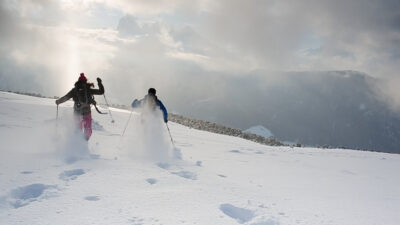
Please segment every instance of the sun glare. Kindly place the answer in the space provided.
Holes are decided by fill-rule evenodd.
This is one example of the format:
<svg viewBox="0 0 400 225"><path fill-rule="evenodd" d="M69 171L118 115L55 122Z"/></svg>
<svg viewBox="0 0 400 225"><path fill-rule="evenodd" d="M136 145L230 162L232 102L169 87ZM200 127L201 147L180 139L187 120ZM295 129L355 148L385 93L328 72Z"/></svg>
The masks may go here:
<svg viewBox="0 0 400 225"><path fill-rule="evenodd" d="M78 52L79 44L79 40L75 37L72 35L68 37L67 47L67 56L65 64L65 73L66 73L64 85L66 86L65 89L70 89L71 87L77 79L80 73L83 72L81 67L79 51Z"/></svg>

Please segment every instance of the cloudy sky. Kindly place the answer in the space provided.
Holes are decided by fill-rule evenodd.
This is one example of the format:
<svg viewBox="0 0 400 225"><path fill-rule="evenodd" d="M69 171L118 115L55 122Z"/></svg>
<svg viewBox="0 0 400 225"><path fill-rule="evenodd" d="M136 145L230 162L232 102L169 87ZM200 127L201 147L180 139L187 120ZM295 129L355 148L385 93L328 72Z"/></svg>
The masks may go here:
<svg viewBox="0 0 400 225"><path fill-rule="evenodd" d="M400 10L400 0L339 0L335 1L307 0L298 1L252 0L248 1L232 0L195 0L191 1L181 0L75 0L0 0L0 89L39 92L49 95L62 96L72 87L80 72L84 72L93 82L98 75L103 78L108 96L114 104L129 104L130 99L142 97L149 87L156 87L161 98L171 105L178 104L185 95L190 95L201 101L208 101L211 96L223 95L225 86L224 79L246 77L254 71L262 72L266 82L274 79L276 72L350 70L358 71L380 80L377 92L395 108L400 109Z"/></svg>

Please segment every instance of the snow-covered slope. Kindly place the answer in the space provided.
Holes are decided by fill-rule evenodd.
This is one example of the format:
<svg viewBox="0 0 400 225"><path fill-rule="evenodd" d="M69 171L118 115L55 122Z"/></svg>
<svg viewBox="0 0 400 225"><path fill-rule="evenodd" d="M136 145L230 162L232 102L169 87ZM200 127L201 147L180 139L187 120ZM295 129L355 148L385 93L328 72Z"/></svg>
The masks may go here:
<svg viewBox="0 0 400 225"><path fill-rule="evenodd" d="M333 149L325 150L309 148L270 147L237 138L195 130L173 123L168 123L176 146L172 146L165 126L161 123L150 123L137 113L133 113L125 134L121 136L130 112L114 109L113 114L116 123L111 123L110 117L93 112L95 130L88 146L73 135L71 115L71 101L60 106L58 122L56 119L56 107L52 99L43 99L0 92L0 224L41 224L108 224L231 224L276 225L292 224L373 225L377 224L394 225L400 223L400 176L400 155L392 154Z"/></svg>
<svg viewBox="0 0 400 225"><path fill-rule="evenodd" d="M243 132L249 133L256 134L266 138L274 137L273 136L272 132L263 126L259 125L255 126L253 126Z"/></svg>

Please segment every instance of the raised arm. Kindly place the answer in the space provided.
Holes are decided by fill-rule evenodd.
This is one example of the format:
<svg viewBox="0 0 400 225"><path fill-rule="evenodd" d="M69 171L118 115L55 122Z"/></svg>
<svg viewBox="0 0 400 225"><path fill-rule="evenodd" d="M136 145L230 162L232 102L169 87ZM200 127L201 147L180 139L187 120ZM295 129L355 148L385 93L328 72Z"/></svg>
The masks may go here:
<svg viewBox="0 0 400 225"><path fill-rule="evenodd" d="M99 78L97 78L97 82L98 82L99 89L90 89L90 92L94 95L100 95L104 94L105 90L104 89L104 85L103 87L102 80Z"/></svg>

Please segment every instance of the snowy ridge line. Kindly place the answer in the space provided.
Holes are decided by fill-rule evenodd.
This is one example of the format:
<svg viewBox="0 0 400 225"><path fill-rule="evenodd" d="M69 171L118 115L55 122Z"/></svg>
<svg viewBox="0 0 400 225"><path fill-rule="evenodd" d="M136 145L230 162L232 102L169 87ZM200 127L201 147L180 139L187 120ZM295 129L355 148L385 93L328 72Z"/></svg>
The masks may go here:
<svg viewBox="0 0 400 225"><path fill-rule="evenodd" d="M284 146L284 144L280 142L273 138L266 138L262 136L254 134L244 132L239 129L237 129L217 124L212 122L201 120L188 118L183 116L169 113L169 120L176 123L192 128L219 134L221 134L238 137L258 143L270 146Z"/></svg>
<svg viewBox="0 0 400 225"><path fill-rule="evenodd" d="M18 91L4 90L0 89L0 92L5 92L17 94L21 95L25 95L34 97L50 99L57 99L61 97L55 96L51 97L42 95L43 94L38 93L22 92ZM110 107L127 110L129 110L129 107L125 105L119 104L109 104ZM97 105L104 106L108 106L105 104L100 102L100 104L98 101Z"/></svg>
<svg viewBox="0 0 400 225"><path fill-rule="evenodd" d="M57 99L60 97L56 96L52 97L45 96L39 93L35 93L27 92L18 91L4 90L0 89L0 92L5 92L17 94L21 95L25 95L35 97L42 98L53 99Z"/></svg>

